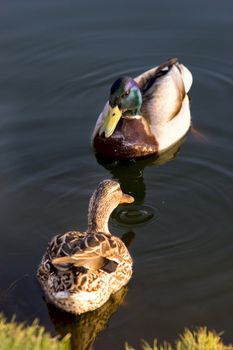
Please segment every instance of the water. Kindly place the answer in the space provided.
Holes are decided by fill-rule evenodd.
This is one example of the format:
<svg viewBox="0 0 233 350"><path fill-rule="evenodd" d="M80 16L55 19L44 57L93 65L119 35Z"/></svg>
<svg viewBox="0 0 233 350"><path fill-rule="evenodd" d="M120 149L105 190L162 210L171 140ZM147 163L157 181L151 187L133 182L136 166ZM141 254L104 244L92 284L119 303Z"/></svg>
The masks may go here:
<svg viewBox="0 0 233 350"><path fill-rule="evenodd" d="M210 0L190 2L184 1L121 1L116 2L72 1L18 1L1 1L0 26L0 77L0 186L1 239L0 250L1 269L0 290L0 309L8 318L15 314L18 320L30 323L35 317L53 334L73 331L73 349L88 349L94 341L94 350L105 349L121 350L126 340L137 348L142 338L150 341L155 337L172 341L187 327L206 326L219 332L224 330L223 339L227 342L233 342L232 316L233 310L232 292L233 288L232 181L233 48L232 41L233 23L232 18L233 4L231 0L217 1ZM105 309L77 319L47 307L35 277L36 269L48 241L53 235L72 229L86 229L87 208L90 195L100 180L113 177L120 180L124 190L135 195L136 203L132 211L124 212L125 208L118 209L111 217L111 230L126 241L134 259L134 275L128 287L106 305ZM191 108L194 126L201 135L190 132L180 147L162 159L128 164L104 164L96 159L90 146L90 136L96 119L106 100L110 86L114 79L125 73L135 75L174 56L178 58L189 67L193 74L194 82L191 92Z"/></svg>

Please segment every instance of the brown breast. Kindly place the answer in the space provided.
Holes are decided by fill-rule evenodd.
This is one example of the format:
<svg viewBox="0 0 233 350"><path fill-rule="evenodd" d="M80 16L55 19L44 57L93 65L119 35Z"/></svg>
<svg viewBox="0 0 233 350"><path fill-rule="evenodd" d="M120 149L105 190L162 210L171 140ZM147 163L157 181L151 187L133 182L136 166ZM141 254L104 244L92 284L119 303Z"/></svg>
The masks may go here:
<svg viewBox="0 0 233 350"><path fill-rule="evenodd" d="M119 122L113 134L108 138L101 136L97 133L94 139L93 144L95 150L98 155L108 158L124 160L145 157L151 155L156 154L158 150L158 144L155 138L152 134L148 125L148 124L144 118L138 118L123 117Z"/></svg>

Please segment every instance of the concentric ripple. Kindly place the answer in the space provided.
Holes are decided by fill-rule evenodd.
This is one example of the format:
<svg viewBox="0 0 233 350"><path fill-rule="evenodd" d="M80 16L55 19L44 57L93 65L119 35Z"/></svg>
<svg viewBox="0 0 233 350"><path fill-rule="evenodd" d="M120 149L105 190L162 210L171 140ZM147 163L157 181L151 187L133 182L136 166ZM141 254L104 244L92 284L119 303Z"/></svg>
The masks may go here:
<svg viewBox="0 0 233 350"><path fill-rule="evenodd" d="M159 214L158 210L150 206L144 205L125 205L117 208L112 215L112 218L113 222L116 222L121 225L128 226L140 225L149 222L160 219L159 218Z"/></svg>

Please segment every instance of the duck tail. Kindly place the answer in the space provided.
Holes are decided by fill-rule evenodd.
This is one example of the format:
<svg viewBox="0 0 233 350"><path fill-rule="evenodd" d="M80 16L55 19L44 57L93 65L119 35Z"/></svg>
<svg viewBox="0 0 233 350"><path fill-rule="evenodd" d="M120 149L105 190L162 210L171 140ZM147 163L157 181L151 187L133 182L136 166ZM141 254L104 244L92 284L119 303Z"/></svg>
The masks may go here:
<svg viewBox="0 0 233 350"><path fill-rule="evenodd" d="M187 94L190 89L192 85L193 80L192 75L188 68L186 68L183 64L179 64L179 68L181 73L184 85L186 94Z"/></svg>

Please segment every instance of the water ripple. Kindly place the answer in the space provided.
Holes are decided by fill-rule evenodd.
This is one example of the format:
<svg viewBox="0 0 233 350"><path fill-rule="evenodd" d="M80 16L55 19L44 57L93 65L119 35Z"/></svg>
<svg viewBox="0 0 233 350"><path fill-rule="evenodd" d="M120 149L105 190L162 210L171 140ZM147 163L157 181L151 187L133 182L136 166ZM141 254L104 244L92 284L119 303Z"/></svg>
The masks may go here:
<svg viewBox="0 0 233 350"><path fill-rule="evenodd" d="M147 223L159 219L159 214L157 210L156 209L146 205L126 205L122 206L119 206L114 212L111 217L113 222L114 222L121 226L121 225L126 226L132 227Z"/></svg>

